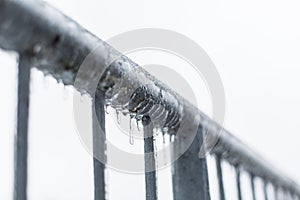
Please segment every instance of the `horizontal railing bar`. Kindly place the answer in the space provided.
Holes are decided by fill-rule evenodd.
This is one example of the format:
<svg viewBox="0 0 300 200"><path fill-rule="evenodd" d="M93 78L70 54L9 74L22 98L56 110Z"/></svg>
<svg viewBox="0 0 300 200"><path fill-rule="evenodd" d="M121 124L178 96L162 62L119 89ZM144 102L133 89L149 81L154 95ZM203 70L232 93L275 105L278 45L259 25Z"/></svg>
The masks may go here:
<svg viewBox="0 0 300 200"><path fill-rule="evenodd" d="M47 4L41 1L25 0L20 1L14 0L0 0L0 47L7 50L12 50L32 56L36 63L35 67L47 74L49 74L66 85L74 85L75 78L81 64L88 54L96 47L101 50L97 52L97 59L94 64L104 69L112 56L120 55L120 53L109 45L92 34L75 22ZM263 178L271 182L278 187L287 189L300 196L300 190L298 185L281 173L280 173L268 164L254 152L227 131L223 130L218 142L212 152L219 154L229 162L234 165L238 165L252 174ZM195 110L201 115L204 128L211 120L194 106L180 97L180 102L187 107L187 114L191 116L195 116ZM119 60L120 66L113 62L112 67L116 73L125 72L129 74L128 69L122 68L122 62L132 69L137 65L126 57ZM148 80L163 90L168 91L173 95L179 96L159 81L142 70L142 73L147 74ZM214 126L217 131L221 129L220 125L214 122L209 126ZM170 106L174 106L172 99L163 99ZM150 90L152 95L160 99L161 97L155 91ZM133 79L138 75L131 71L129 77ZM141 81L136 83L142 85ZM213 135L214 133L208 133Z"/></svg>

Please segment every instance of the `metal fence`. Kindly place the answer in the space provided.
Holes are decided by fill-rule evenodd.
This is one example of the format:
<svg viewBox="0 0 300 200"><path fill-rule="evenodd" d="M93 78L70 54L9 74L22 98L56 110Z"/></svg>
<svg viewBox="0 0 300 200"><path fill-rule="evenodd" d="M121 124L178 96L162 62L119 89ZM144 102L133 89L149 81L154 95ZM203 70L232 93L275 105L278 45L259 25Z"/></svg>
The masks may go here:
<svg viewBox="0 0 300 200"><path fill-rule="evenodd" d="M0 47L6 50L19 52L17 131L15 136L14 181L14 200L27 200L27 171L28 119L30 68L35 67L67 85L74 85L75 78L81 64L86 56L97 46L101 47L102 51L97 52L98 59L93 62L101 67L112 54L119 54L113 48L58 11L43 2L28 0L24 1L8 0L0 0ZM264 183L263 191L265 200L270 199L270 194L267 190L268 186L273 186L275 199L289 199L293 200L300 199L300 187L290 179L273 169L261 158L240 141L216 123L212 122L214 130L223 132L211 152L216 161L219 193L220 200L225 200L226 192L224 188L222 164L224 160L236 168L236 180L237 196L239 200L243 199L244 195L241 185L241 172L248 174L251 180L252 198L256 200L256 178L262 179ZM179 99L187 106L190 115L199 115L201 119L196 136L191 145L183 155L173 163L173 172L172 176L173 186L173 196L175 200L210 200L210 195L208 171L206 158L198 158L198 152L206 134L212 134L205 131L210 120L207 116L183 99ZM105 152L106 144L97 142L100 137L105 137L105 96L103 88L98 87L93 101L97 111L92 121L99 120L102 130L97 129L94 125L93 133L94 143L94 152ZM110 84L105 87L113 87L114 81L124 74L130 74L128 78L133 78L138 75L124 67L125 64L129 68L138 67L125 56L113 63L109 67ZM105 200L105 165L94 158L94 199ZM146 194L146 200L157 200L156 171L145 172ZM174 110L172 118L179 112L170 99L163 99L158 93L145 87L140 87L141 91L146 90L149 99L156 99L157 103ZM176 94L152 76L147 74L148 80L167 93ZM155 151L153 144L153 136L144 139L144 153ZM147 116L143 116L144 134L152 134L153 128ZM145 168L155 165L155 157L145 157ZM278 196L278 190L282 193L281 197ZM143 85L140 81L136 84ZM142 71L139 73L147 73Z"/></svg>

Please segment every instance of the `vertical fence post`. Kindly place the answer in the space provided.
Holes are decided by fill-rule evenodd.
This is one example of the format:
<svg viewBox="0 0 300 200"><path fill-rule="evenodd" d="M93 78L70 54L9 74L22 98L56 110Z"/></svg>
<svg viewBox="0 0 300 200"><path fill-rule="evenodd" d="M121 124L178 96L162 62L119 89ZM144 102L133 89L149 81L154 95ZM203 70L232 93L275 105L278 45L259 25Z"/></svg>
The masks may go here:
<svg viewBox="0 0 300 200"><path fill-rule="evenodd" d="M278 189L278 187L276 186L272 187L274 188L274 192L275 200L279 200Z"/></svg>
<svg viewBox="0 0 300 200"><path fill-rule="evenodd" d="M173 164L173 178L172 176L173 184L173 192L174 200L210 200L209 188L208 179L208 174L206 158L199 158L199 153L200 147L203 142L203 129L202 125L199 125L196 135L191 145L183 155L177 160ZM180 140L182 138L175 138ZM179 135L175 137L180 137Z"/></svg>
<svg viewBox="0 0 300 200"><path fill-rule="evenodd" d="M30 58L25 56L21 55L19 60L18 71L18 83L17 118L17 127L15 136L14 153L14 200L27 200L27 168L28 146L28 127L29 105L29 100L30 78L30 66L31 68Z"/></svg>
<svg viewBox="0 0 300 200"><path fill-rule="evenodd" d="M235 167L236 173L236 182L237 186L238 200L242 200L242 196L241 185L241 180L240 176L241 172L239 166L237 166Z"/></svg>
<svg viewBox="0 0 300 200"><path fill-rule="evenodd" d="M106 137L105 128L105 112L104 105L105 101L104 97L104 93L100 92L97 92L93 101L92 113L93 113L92 121L93 125L93 149L94 179L94 199L97 200L105 200L106 193L105 188L105 164L98 160L100 157L102 161L107 159L106 158L105 152L106 148L106 144L105 141Z"/></svg>
<svg viewBox="0 0 300 200"><path fill-rule="evenodd" d="M216 158L216 162L217 170L218 180L219 190L220 200L225 200L225 194L224 190L223 177L222 167L221 164L222 166L221 159L221 155L218 155L217 153Z"/></svg>
<svg viewBox="0 0 300 200"><path fill-rule="evenodd" d="M250 177L251 182L251 186L252 196L253 200L256 200L256 195L255 182L255 178L253 174L251 174Z"/></svg>
<svg viewBox="0 0 300 200"><path fill-rule="evenodd" d="M268 193L267 188L268 184L265 180L263 188L264 195L264 199L267 200L268 200Z"/></svg>
<svg viewBox="0 0 300 200"><path fill-rule="evenodd" d="M157 200L157 183L156 170L154 170L156 165L155 154L153 131L153 125L150 118L151 117L145 116L142 119L142 121L144 129L144 151L145 155L144 159L145 165L145 173L146 193L146 200Z"/></svg>

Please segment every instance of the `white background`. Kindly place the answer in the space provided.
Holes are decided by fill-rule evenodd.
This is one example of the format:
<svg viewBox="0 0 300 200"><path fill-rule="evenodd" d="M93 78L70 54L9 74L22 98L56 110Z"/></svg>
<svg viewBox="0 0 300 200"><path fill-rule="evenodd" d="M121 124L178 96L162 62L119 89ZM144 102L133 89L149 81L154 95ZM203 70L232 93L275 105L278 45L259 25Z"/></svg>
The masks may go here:
<svg viewBox="0 0 300 200"><path fill-rule="evenodd" d="M226 97L226 117L224 126L266 158L275 166L300 183L300 160L298 155L300 151L299 133L300 89L299 69L300 65L300 29L299 25L300 15L300 1L256 0L249 1L231 0L192 1L156 0L151 1L137 0L124 1L110 0L103 1L89 0L79 0L75 2L71 0L49 0L49 2L76 20L92 32L104 40L123 32L140 28L160 28L173 30L188 36L204 48L216 65L224 84ZM92 162L90 156L82 146L76 132L73 121L71 99L72 89L59 85L49 77L45 79L40 72L34 71L31 86L32 91L31 98L30 123L29 192L31 199L88 199L92 194ZM0 156L1 160L0 171L0 199L11 199L12 183L12 145L14 130L16 78L15 60L1 52L0 59L0 90L1 94L0 115ZM109 198L114 199L143 199L143 176L126 175L110 171ZM159 192L166 197L170 195L170 190ZM201 110L210 110L205 103Z"/></svg>

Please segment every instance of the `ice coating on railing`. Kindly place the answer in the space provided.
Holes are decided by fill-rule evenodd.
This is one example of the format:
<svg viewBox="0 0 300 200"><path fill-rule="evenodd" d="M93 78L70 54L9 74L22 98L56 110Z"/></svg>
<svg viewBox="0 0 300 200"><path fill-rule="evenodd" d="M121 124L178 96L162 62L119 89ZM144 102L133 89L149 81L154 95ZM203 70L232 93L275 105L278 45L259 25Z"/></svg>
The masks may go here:
<svg viewBox="0 0 300 200"><path fill-rule="evenodd" d="M140 122L143 116L149 116L155 128L159 129L164 133L175 134L181 122L183 113L183 103L180 97L160 83L153 79L151 75L140 67L135 63L131 61L125 56L121 56L114 61L106 70L100 80L98 87L98 89L105 91L106 97L106 104L117 110L117 112L129 116Z"/></svg>

